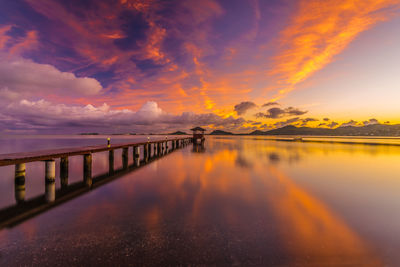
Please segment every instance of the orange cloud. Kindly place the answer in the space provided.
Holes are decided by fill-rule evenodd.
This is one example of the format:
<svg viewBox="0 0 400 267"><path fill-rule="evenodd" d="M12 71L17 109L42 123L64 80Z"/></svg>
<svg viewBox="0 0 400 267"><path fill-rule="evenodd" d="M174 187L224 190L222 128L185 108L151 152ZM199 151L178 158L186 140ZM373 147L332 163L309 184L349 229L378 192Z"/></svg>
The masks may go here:
<svg viewBox="0 0 400 267"><path fill-rule="evenodd" d="M10 30L12 26L10 25L5 25L7 26L0 27L0 49L3 49L5 46L7 42L10 38L6 33Z"/></svg>
<svg viewBox="0 0 400 267"><path fill-rule="evenodd" d="M7 32L13 27L10 25L5 25L7 26L0 27L0 49L4 49L8 51L8 53L15 55L19 55L25 51L35 48L38 44L38 40L37 33L36 31L31 31L27 32L25 37L21 38L13 38L7 35ZM8 41L10 41L11 39L14 43L10 46L6 47Z"/></svg>
<svg viewBox="0 0 400 267"><path fill-rule="evenodd" d="M301 0L298 11L292 20L290 25L281 33L280 39L281 51L274 59L275 65L270 73L277 78L277 84L276 89L279 89L278 99L295 88L296 85L305 80L317 71L333 61L335 55L341 52L361 33L369 29L376 24L390 18L394 11L400 8L400 0L366 0L362 1L346 0L341 1L331 0L324 1L312 0Z"/></svg>

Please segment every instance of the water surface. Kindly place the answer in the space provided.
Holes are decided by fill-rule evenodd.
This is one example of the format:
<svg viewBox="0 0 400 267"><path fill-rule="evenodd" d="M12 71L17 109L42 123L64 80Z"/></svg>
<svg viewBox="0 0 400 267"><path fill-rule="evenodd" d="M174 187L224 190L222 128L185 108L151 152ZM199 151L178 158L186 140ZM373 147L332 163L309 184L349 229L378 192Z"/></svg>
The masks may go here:
<svg viewBox="0 0 400 267"><path fill-rule="evenodd" d="M329 265L400 266L398 251L400 244L400 175L400 146L382 146L285 142L274 141L267 138L208 136L204 149L187 146L91 191L11 228L1 229L0 234L0 265L29 265L33 264L56 265L76 264L177 265L277 265L324 266ZM20 151L32 149L99 144L105 141L103 137L7 138L0 140L4 154L14 148ZM42 162L27 164L26 195L28 199L44 193L44 166ZM13 166L1 167L0 204L2 208L15 204ZM78 156L70 159L70 183L82 181L82 158ZM94 156L93 171L99 174L108 171L108 153L99 153ZM119 152L115 155L117 167L122 165ZM126 139L142 137L122 137ZM58 177L55 185L59 187Z"/></svg>

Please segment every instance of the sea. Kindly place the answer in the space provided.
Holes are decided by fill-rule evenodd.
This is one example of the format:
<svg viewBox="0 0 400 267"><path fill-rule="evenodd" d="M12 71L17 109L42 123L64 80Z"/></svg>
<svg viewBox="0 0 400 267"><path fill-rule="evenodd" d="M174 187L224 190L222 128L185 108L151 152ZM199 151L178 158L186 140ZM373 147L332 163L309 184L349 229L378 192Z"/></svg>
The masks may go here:
<svg viewBox="0 0 400 267"><path fill-rule="evenodd" d="M15 166L0 166L0 215L15 209L14 217L28 209L17 209L31 201L30 216L0 229L0 266L69 266L73 265L94 266L318 266L400 266L400 148L398 139L382 138L334 138L318 139L327 142L317 142L308 136L308 142L282 140L261 136L207 136L203 146L188 145L156 157L139 167L132 167L107 179L109 152L93 153L93 185L98 177L104 180L91 188L82 189L79 185L83 182L83 156L69 157L68 197L58 202L48 203L45 209L39 209L34 200L46 195L45 162L26 163L24 202L17 201L14 178ZM145 141L148 136L139 135L95 136L74 135L8 136L0 136L0 154L96 145L105 145L109 136L112 144ZM62 192L59 168L60 159L56 159L56 172L55 191ZM121 150L115 150L115 170L123 167ZM133 164L133 151L129 149L129 164ZM166 136L149 136L150 140L162 139Z"/></svg>

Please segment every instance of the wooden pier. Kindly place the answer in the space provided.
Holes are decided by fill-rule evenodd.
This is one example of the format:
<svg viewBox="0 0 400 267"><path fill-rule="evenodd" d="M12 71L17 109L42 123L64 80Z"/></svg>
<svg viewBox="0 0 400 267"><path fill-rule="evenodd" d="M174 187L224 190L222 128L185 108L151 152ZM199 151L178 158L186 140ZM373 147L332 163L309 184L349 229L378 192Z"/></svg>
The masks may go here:
<svg viewBox="0 0 400 267"><path fill-rule="evenodd" d="M177 149L192 143L192 138L188 137L179 138L109 145L49 150L22 153L6 154L0 155L0 166L15 165L15 194L16 204L0 210L0 229L6 227L12 226L31 217L41 213L66 201L76 197L94 188L109 182L156 160L169 153ZM45 169L44 177L45 179L45 193L42 195L29 200L25 200L25 163L37 161L44 161ZM68 157L80 155L83 157L83 178L80 183L68 184ZM109 172L92 178L92 153L109 151ZM117 149L122 149L122 169L114 170L114 151ZM55 184L55 159L60 158L60 180L61 188L56 189ZM132 146L132 150L133 164L128 165L129 154L129 150ZM143 153L140 153L142 147Z"/></svg>
<svg viewBox="0 0 400 267"><path fill-rule="evenodd" d="M0 166L15 165L15 198L17 203L25 203L25 179L26 167L25 163L32 162L43 161L45 166L45 171L44 175L45 181L45 198L47 202L54 202L56 197L55 182L56 172L56 163L55 159L60 158L60 179L61 189L68 188L69 157L82 155L83 161L83 182L87 188L91 188L93 183L92 170L92 153L109 151L109 169L108 174L112 176L115 172L114 167L114 151L117 149L122 149L122 169L126 170L133 167L138 167L164 155L174 150L182 147L192 142L192 138L188 137L183 138L177 138L139 142L117 144L113 144L59 149L17 153L0 155ZM132 166L128 166L129 158L129 150L132 146L132 154L133 162ZM143 153L140 153L142 147Z"/></svg>
<svg viewBox="0 0 400 267"><path fill-rule="evenodd" d="M117 149L123 149L124 153L128 152L129 147L133 147L135 152L138 148L142 147L146 155L153 145L156 149L157 153L161 153L161 149L165 149L168 143L171 143L171 148L174 149L178 148L185 143L193 142L191 137L186 137L182 138L178 138L159 140L141 142L106 145L91 146L81 147L46 150L31 152L25 152L9 154L0 154L0 166L15 165L38 161L51 161L57 158L60 158L64 160L64 164L68 164L67 157L79 155L85 156L86 160L90 160L91 156L87 156L94 153L108 151L113 151Z"/></svg>

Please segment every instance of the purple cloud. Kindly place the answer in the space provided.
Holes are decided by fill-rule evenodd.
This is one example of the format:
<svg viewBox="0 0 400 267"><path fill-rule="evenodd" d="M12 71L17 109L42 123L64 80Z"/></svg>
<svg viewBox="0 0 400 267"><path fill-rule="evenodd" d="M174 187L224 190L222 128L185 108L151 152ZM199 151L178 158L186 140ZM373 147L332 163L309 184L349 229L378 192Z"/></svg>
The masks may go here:
<svg viewBox="0 0 400 267"><path fill-rule="evenodd" d="M244 114L250 109L257 107L258 106L254 103L249 101L244 101L246 102L241 102L241 103L234 106L234 109L238 115L242 115Z"/></svg>
<svg viewBox="0 0 400 267"><path fill-rule="evenodd" d="M290 107L282 109L282 108L275 107L267 110L267 112L263 113L264 112L260 112L254 115L258 118L262 118L262 117L266 118L270 118L274 119L279 118L290 116L298 116L303 115L309 111L303 111L296 108Z"/></svg>
<svg viewBox="0 0 400 267"><path fill-rule="evenodd" d="M242 118L234 118L232 117L224 118L212 113L197 114L192 112L186 112L176 115L168 113L159 108L156 102L150 101L146 103L136 112L127 109L119 110L112 109L106 104L96 107L92 105L80 106L57 104L43 100L36 101L23 100L3 106L0 110L0 122L2 122L3 130L10 130L27 129L45 132L63 132L67 131L73 133L84 131L98 131L106 133L119 132L136 132L140 133L153 132L161 132L173 129L186 129L194 125L206 126L211 125L228 129L238 129L247 121ZM13 128L6 128L9 126Z"/></svg>
<svg viewBox="0 0 400 267"><path fill-rule="evenodd" d="M277 105L281 105L277 102L268 102L264 104L263 103L262 107L267 107Z"/></svg>

